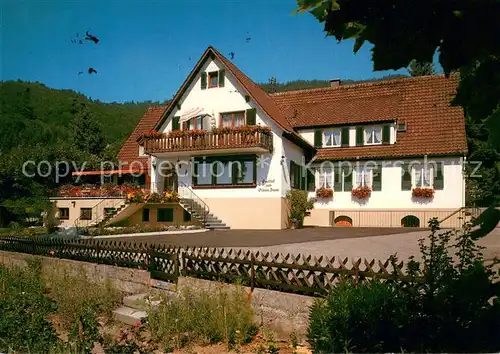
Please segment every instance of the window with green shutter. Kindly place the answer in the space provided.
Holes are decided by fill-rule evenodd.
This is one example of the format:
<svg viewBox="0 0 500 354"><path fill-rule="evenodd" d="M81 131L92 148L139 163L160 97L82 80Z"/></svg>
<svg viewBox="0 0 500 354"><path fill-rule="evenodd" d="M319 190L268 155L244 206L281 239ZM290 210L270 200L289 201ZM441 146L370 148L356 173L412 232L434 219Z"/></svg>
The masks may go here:
<svg viewBox="0 0 500 354"><path fill-rule="evenodd" d="M434 181L433 185L435 190L443 190L444 188L444 166L443 162L439 162L437 163L436 164L436 170L434 174Z"/></svg>
<svg viewBox="0 0 500 354"><path fill-rule="evenodd" d="M382 135L382 144L386 144L384 145L390 144L390 125L385 125L383 126Z"/></svg>
<svg viewBox="0 0 500 354"><path fill-rule="evenodd" d="M372 173L372 190L375 191L381 191L382 189L382 167L381 165L377 165L377 166L373 168Z"/></svg>
<svg viewBox="0 0 500 354"><path fill-rule="evenodd" d="M349 132L349 127L343 127L341 131L341 146L344 147L348 147L349 145L349 139L350 141Z"/></svg>
<svg viewBox="0 0 500 354"><path fill-rule="evenodd" d="M180 117L178 116L174 116L172 120L172 128L173 132L175 130L180 130L180 122L179 124Z"/></svg>
<svg viewBox="0 0 500 354"><path fill-rule="evenodd" d="M323 143L322 142L322 130L318 129L317 128L314 132L314 146L317 147L322 147Z"/></svg>
<svg viewBox="0 0 500 354"><path fill-rule="evenodd" d="M356 146L363 146L364 144L364 135L363 137L364 132L364 128L362 127L357 127L356 130Z"/></svg>
<svg viewBox="0 0 500 354"><path fill-rule="evenodd" d="M206 72L202 72L201 75L201 88L202 90L207 88L207 74Z"/></svg>
<svg viewBox="0 0 500 354"><path fill-rule="evenodd" d="M218 81L219 87L224 87L225 79L225 70L223 69L221 70L220 70L218 75L219 75Z"/></svg>
<svg viewBox="0 0 500 354"><path fill-rule="evenodd" d="M246 124L249 125L256 125L256 108L246 109Z"/></svg>
<svg viewBox="0 0 500 354"><path fill-rule="evenodd" d="M402 179L401 177L401 190L411 190L412 188L412 183L411 172L410 168L408 164L405 164L401 166L402 171L401 172Z"/></svg>
<svg viewBox="0 0 500 354"><path fill-rule="evenodd" d="M343 167L342 171L343 175L344 186L343 190L346 191L351 191L353 186L353 177L352 168L348 167Z"/></svg>

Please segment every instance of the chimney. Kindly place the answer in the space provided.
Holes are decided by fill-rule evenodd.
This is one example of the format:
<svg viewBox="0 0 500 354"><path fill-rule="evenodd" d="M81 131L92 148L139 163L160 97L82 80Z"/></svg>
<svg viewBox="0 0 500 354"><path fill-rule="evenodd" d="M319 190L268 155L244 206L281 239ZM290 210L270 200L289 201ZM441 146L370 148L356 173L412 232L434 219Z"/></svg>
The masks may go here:
<svg viewBox="0 0 500 354"><path fill-rule="evenodd" d="M341 79L337 78L338 79L334 79L330 80L330 86L332 87L336 87L341 85Z"/></svg>

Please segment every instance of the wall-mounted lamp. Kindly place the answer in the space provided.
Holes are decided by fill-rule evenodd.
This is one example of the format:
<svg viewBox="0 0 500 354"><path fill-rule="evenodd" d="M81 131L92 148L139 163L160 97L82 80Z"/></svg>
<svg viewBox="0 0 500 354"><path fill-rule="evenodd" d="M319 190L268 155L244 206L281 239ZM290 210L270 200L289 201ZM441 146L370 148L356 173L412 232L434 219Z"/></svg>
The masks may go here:
<svg viewBox="0 0 500 354"><path fill-rule="evenodd" d="M76 202L74 201L72 201L72 206L75 207Z"/></svg>

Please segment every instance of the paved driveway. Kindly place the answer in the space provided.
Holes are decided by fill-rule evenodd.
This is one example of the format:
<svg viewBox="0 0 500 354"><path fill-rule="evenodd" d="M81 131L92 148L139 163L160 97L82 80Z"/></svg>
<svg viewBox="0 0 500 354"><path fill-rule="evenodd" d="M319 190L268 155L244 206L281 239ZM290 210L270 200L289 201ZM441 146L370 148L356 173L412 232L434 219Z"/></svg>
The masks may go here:
<svg viewBox="0 0 500 354"><path fill-rule="evenodd" d="M294 230L223 230L192 234L183 234L156 236L127 237L122 239L114 238L113 241L142 242L183 246L194 246L219 247L249 249L255 251L264 251L276 253L293 254L337 256L343 258L362 258L384 260L396 252L400 260L406 261L412 254L419 260L419 251L418 240L428 236L429 231L424 229L402 228L349 228L316 227ZM487 248L482 252L486 259L500 258L500 227L478 242Z"/></svg>
<svg viewBox="0 0 500 354"><path fill-rule="evenodd" d="M329 240L360 238L366 237L413 232L424 229L401 228L345 228L323 227L308 227L308 228L289 230L216 230L202 233L192 234L175 234L156 236L144 236L117 238L113 238L113 241L140 242L167 244L178 246L233 247L258 247L279 245L295 243L306 243Z"/></svg>

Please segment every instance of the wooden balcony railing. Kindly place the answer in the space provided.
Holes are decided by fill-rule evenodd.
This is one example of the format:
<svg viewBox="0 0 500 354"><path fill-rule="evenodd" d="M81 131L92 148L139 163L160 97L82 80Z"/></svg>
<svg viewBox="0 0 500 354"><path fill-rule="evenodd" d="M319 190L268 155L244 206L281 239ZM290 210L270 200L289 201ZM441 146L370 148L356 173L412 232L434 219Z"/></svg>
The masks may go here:
<svg viewBox="0 0 500 354"><path fill-rule="evenodd" d="M151 137L142 141L145 152L151 154L158 153L205 150L211 150L235 148L260 148L272 152L273 148L272 134L265 132L254 132L250 133L246 132L233 131L231 132L219 133L205 132L205 134L196 136L188 135L177 137L170 137L166 136L158 137Z"/></svg>

